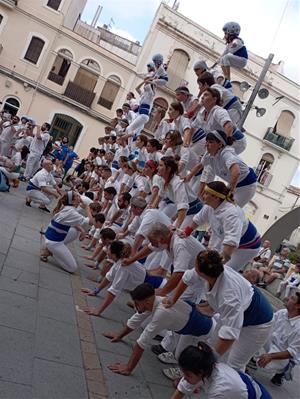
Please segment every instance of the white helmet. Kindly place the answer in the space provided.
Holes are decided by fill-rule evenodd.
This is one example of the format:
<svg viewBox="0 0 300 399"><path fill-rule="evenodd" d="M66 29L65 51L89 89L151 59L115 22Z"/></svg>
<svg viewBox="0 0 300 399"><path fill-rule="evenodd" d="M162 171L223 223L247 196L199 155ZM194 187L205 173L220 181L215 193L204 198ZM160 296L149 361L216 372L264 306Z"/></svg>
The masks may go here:
<svg viewBox="0 0 300 399"><path fill-rule="evenodd" d="M239 36L241 28L239 24L235 22L227 22L223 27L223 28L224 33L231 34L229 35Z"/></svg>
<svg viewBox="0 0 300 399"><path fill-rule="evenodd" d="M205 61L204 60L200 60L198 61L194 64L194 65L193 69L196 70L200 69L203 70L208 70L208 67Z"/></svg>
<svg viewBox="0 0 300 399"><path fill-rule="evenodd" d="M157 67L157 65L159 66L163 64L163 56L159 53L154 55L153 54L152 60Z"/></svg>

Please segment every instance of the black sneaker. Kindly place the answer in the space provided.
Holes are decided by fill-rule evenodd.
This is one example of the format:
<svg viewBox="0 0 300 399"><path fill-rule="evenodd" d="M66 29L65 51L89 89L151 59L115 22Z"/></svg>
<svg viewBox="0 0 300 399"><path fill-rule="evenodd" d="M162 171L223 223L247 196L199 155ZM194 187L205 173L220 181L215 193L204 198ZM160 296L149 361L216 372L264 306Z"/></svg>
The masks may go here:
<svg viewBox="0 0 300 399"><path fill-rule="evenodd" d="M48 213L52 212L46 207L39 207L39 209Z"/></svg>
<svg viewBox="0 0 300 399"><path fill-rule="evenodd" d="M151 350L154 354L159 355L159 354L167 352L162 346L163 345L157 344L159 345L153 345L151 346Z"/></svg>
<svg viewBox="0 0 300 399"><path fill-rule="evenodd" d="M272 383L277 386L282 386L283 384L284 374L282 373L277 373L279 374L275 374L271 380Z"/></svg>
<svg viewBox="0 0 300 399"><path fill-rule="evenodd" d="M31 207L31 201L26 200L26 206Z"/></svg>
<svg viewBox="0 0 300 399"><path fill-rule="evenodd" d="M247 369L256 370L257 370L257 364L254 358L252 357L248 363L247 365Z"/></svg>

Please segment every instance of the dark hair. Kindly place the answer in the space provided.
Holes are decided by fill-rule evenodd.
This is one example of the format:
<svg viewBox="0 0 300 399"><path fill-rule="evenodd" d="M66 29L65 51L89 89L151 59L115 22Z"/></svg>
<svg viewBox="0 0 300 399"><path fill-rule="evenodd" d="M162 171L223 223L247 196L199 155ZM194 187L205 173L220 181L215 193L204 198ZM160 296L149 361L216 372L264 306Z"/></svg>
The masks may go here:
<svg viewBox="0 0 300 399"><path fill-rule="evenodd" d="M220 276L223 271L224 271L223 260L221 256L217 251L213 250L204 250L206 251L202 251L197 255L196 264L196 269L200 272L210 277L216 278Z"/></svg>
<svg viewBox="0 0 300 399"><path fill-rule="evenodd" d="M190 94L189 89L185 86L181 86L175 89L175 93L181 93L189 95Z"/></svg>
<svg viewBox="0 0 300 399"><path fill-rule="evenodd" d="M58 213L64 206L71 205L69 202L69 191L66 191L60 198L57 203L56 207L53 209L53 213L54 215ZM74 197L74 192L72 192L72 200ZM72 191L71 189L70 191Z"/></svg>
<svg viewBox="0 0 300 399"><path fill-rule="evenodd" d="M151 284L147 283L143 283L139 285L136 288L130 292L131 297L135 302L135 300L139 301L144 300L151 297L155 295L155 291L154 287Z"/></svg>
<svg viewBox="0 0 300 399"><path fill-rule="evenodd" d="M183 142L182 137L179 131L175 130L171 130L166 133L165 138L169 137L171 140L171 144L175 146L181 145Z"/></svg>
<svg viewBox="0 0 300 399"><path fill-rule="evenodd" d="M218 143L222 143L221 142L213 133L214 132L211 132L207 133L206 137L206 141L214 141ZM218 130L217 131L221 137L222 137L226 144L227 141L227 137L225 132Z"/></svg>
<svg viewBox="0 0 300 399"><path fill-rule="evenodd" d="M120 163L120 161L123 162L128 162L128 157L124 156L120 156L119 161Z"/></svg>
<svg viewBox="0 0 300 399"><path fill-rule="evenodd" d="M117 108L116 110L116 114L118 112L122 112L123 115L123 111L122 108Z"/></svg>
<svg viewBox="0 0 300 399"><path fill-rule="evenodd" d="M300 304L300 292L296 291L298 292L295 292L295 294L297 297L297 304ZM300 314L300 310L299 308L299 312Z"/></svg>
<svg viewBox="0 0 300 399"><path fill-rule="evenodd" d="M161 158L161 160L165 165L166 167L170 169L170 174L172 177L176 174L178 173L178 163L176 162L174 157L170 156L165 156Z"/></svg>
<svg viewBox="0 0 300 399"><path fill-rule="evenodd" d="M118 193L117 192L115 188L110 186L105 188L104 187L104 192L105 192L114 196Z"/></svg>
<svg viewBox="0 0 300 399"><path fill-rule="evenodd" d="M209 72L206 71L199 76L197 80L197 83L206 84L209 86L211 86L216 83L215 82L214 76Z"/></svg>
<svg viewBox="0 0 300 399"><path fill-rule="evenodd" d="M130 245L125 243L122 241L113 241L110 246L110 252L118 258L116 259L121 259L130 256L131 251L131 247Z"/></svg>
<svg viewBox="0 0 300 399"><path fill-rule="evenodd" d="M84 189L87 190L89 189L89 183L85 181L84 180L81 184Z"/></svg>
<svg viewBox="0 0 300 399"><path fill-rule="evenodd" d="M110 228L105 228L101 230L100 235L101 238L104 239L114 240L116 236L116 235L115 231Z"/></svg>
<svg viewBox="0 0 300 399"><path fill-rule="evenodd" d="M104 149L100 149L99 152L99 154L104 155L105 155L106 151Z"/></svg>
<svg viewBox="0 0 300 399"><path fill-rule="evenodd" d="M124 200L128 202L128 203L130 202L132 197L130 193L128 192L125 192L121 193L121 194Z"/></svg>
<svg viewBox="0 0 300 399"><path fill-rule="evenodd" d="M97 153L98 150L94 147L93 147L91 148L90 148L89 152L94 154Z"/></svg>
<svg viewBox="0 0 300 399"><path fill-rule="evenodd" d="M179 102L173 102L170 104L170 108L171 107L176 111L178 111L180 115L183 115L184 114L184 110L183 105Z"/></svg>
<svg viewBox="0 0 300 399"><path fill-rule="evenodd" d="M181 353L179 357L178 361L180 368L184 371L189 371L196 375L201 375L201 379L203 380L210 377L213 371L216 364L216 359L212 349L205 342L199 341L197 347L191 345L185 348Z"/></svg>
<svg viewBox="0 0 300 399"><path fill-rule="evenodd" d="M85 196L90 199L93 200L94 200L94 193L92 192L85 192Z"/></svg>
<svg viewBox="0 0 300 399"><path fill-rule="evenodd" d="M21 159L24 160L30 152L29 148L27 146L23 146L20 152L21 154Z"/></svg>
<svg viewBox="0 0 300 399"><path fill-rule="evenodd" d="M221 103L221 96L220 92L216 89L210 87L206 89L205 89L204 93L207 92L209 92L212 96L212 97L216 99L216 105L220 105Z"/></svg>
<svg viewBox="0 0 300 399"><path fill-rule="evenodd" d="M102 207L100 203L98 202L94 202L90 204L89 207L91 211L95 211L97 213L101 211Z"/></svg>
<svg viewBox="0 0 300 399"><path fill-rule="evenodd" d="M137 137L142 141L144 146L146 146L148 141L148 138L144 135L142 134Z"/></svg>
<svg viewBox="0 0 300 399"><path fill-rule="evenodd" d="M124 107L126 107L130 109L131 108L129 103L125 103L121 106Z"/></svg>
<svg viewBox="0 0 300 399"><path fill-rule="evenodd" d="M49 123L45 122L44 124L48 132L50 130L51 126Z"/></svg>
<svg viewBox="0 0 300 399"><path fill-rule="evenodd" d="M94 218L95 222L98 222L103 224L105 222L105 218L104 214L100 213L99 213L95 215Z"/></svg>
<svg viewBox="0 0 300 399"><path fill-rule="evenodd" d="M229 194L230 190L223 182L219 181L215 181L205 184L210 188L226 196ZM225 200L220 198L219 198L222 203ZM232 196L232 202L233 200L233 194Z"/></svg>
<svg viewBox="0 0 300 399"><path fill-rule="evenodd" d="M163 147L162 146L159 142L158 140L153 138L153 139L148 140L148 143L152 146L156 148L158 150L159 150Z"/></svg>

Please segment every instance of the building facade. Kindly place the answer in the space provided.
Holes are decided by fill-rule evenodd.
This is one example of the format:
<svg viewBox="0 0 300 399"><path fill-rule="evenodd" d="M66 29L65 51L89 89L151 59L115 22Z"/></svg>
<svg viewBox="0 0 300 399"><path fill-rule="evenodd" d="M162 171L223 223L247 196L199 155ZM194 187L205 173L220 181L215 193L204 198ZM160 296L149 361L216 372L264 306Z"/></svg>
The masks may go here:
<svg viewBox="0 0 300 399"><path fill-rule="evenodd" d="M39 123L46 121L51 122L53 136L67 134L80 156L85 156L90 146L96 146L98 137L103 135L104 127L115 115L115 109L124 102L126 93L138 85L140 79L137 74L145 71L145 66L150 60L150 55L159 52L163 54L168 65L169 82L166 87L158 89L153 108L160 107L166 109L174 97L174 89L180 85L188 85L190 93L198 94L193 65L199 59L205 59L210 67L224 50L224 42L218 37L163 3L159 7L144 42L143 46L113 34L107 29L89 25L79 19L87 0L0 0L0 84L2 107L35 117ZM299 164L300 153L299 138L299 86L278 72L282 65L271 65L262 87L268 90L269 96L264 99L257 97L244 125L249 145L241 157L257 171L259 183L256 197L245 209L262 233L282 215L282 209L289 209L293 204L294 198L287 190ZM234 91L246 104L265 61L251 52L247 68L241 71L233 70L232 77ZM155 121L151 117L145 131L151 133L155 128ZM239 85L244 80L250 85L248 91L242 92ZM262 106L267 112L259 119L255 111Z"/></svg>

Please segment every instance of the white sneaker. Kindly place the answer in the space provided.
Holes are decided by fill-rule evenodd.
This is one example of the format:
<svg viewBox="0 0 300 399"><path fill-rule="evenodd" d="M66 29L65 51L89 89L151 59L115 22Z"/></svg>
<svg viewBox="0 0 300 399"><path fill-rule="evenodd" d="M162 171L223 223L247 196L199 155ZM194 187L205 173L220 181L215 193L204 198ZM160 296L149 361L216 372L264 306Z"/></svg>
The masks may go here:
<svg viewBox="0 0 300 399"><path fill-rule="evenodd" d="M164 369L162 370L163 374L168 378L172 380L176 380L177 379L182 378L183 374L179 367L174 367L176 368L172 368Z"/></svg>
<svg viewBox="0 0 300 399"><path fill-rule="evenodd" d="M163 363L168 364L177 364L177 361L173 353L171 352L164 352L166 353L162 353L157 356L159 360Z"/></svg>

